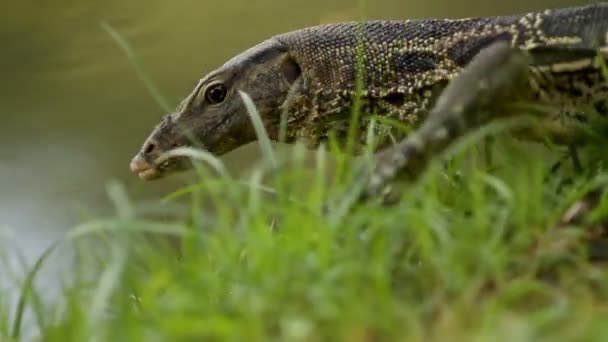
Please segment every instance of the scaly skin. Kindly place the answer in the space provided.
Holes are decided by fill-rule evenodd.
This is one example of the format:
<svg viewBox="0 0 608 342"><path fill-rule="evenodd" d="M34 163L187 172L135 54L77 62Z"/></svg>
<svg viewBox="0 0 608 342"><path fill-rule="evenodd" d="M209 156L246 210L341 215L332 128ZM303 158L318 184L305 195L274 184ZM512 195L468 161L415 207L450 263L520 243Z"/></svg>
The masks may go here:
<svg viewBox="0 0 608 342"><path fill-rule="evenodd" d="M286 142L304 141L311 149L317 147L331 135L344 140L349 127L353 104L357 94L357 79L361 80L362 90L358 93L362 102L358 144L363 147L370 114L398 120L421 130L399 145L386 148L389 137L404 138L400 131L380 124L376 132L380 138L378 149L387 148L379 155L376 173L369 176L371 194L401 171L415 164L399 163L399 148L416 143L418 157L427 160L455 138L492 119L481 114L492 107L474 101L461 104L465 110L454 110L454 103L441 103L441 98L455 99L455 90L444 94L447 85L456 80L481 56L495 58L470 72L492 83L491 73L483 65L501 68L501 60L518 60L519 51L526 55L523 69L515 66L511 77L499 78L487 96L495 96L499 103L522 100L548 106L547 122L556 121L560 114L577 112L588 107L606 112L608 90L595 60L596 48L605 48L608 29L608 4L597 4L584 7L547 10L514 16L460 19L352 22L317 26L275 36L244 52L202 78L193 91L173 113L166 115L146 140L131 163L131 169L143 179L158 179L191 166L187 158L158 159L163 153L180 146L197 146L218 156L257 139L238 90L246 92L256 105L271 139L278 140L281 117L285 115L287 125ZM553 138L558 142L568 144L576 142L568 130L555 129ZM438 150L429 137L442 135L443 129L450 134ZM503 85L517 86L518 92L507 97ZM472 98L485 92L474 83ZM501 106L497 117L508 116L507 106ZM522 82L516 75L526 75ZM422 135L424 144L418 144Z"/></svg>

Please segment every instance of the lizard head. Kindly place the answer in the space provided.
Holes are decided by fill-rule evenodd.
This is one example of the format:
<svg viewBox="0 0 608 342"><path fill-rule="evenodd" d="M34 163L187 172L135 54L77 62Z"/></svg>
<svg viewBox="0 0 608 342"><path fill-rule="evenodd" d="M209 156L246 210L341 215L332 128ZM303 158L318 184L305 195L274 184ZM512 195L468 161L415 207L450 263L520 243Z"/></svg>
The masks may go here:
<svg viewBox="0 0 608 342"><path fill-rule="evenodd" d="M282 106L290 89L301 75L300 67L277 40L270 39L246 51L230 60L201 79L190 95L186 97L173 113L165 115L145 140L140 150L133 158L130 165L131 171L146 180L159 179L176 172L190 169L192 165L187 157L161 157L165 152L178 147L192 147L201 148L217 156L227 153L257 139L252 123L239 91L247 93L254 102L269 135L271 139L277 139Z"/></svg>

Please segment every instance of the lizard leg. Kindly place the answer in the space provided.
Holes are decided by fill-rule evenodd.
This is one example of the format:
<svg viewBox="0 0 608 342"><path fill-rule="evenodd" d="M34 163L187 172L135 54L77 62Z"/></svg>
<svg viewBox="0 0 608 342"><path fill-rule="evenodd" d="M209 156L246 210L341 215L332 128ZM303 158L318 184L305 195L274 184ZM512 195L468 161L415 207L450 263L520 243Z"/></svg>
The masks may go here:
<svg viewBox="0 0 608 342"><path fill-rule="evenodd" d="M457 77L452 80L440 95L425 121L420 128L399 143L378 153L371 173L367 173L363 199L380 196L386 198L390 192L389 183L397 177L402 178L409 182L414 182L422 173L431 159L443 151L459 138L496 118L512 114L506 110L505 105L517 98L522 89L526 89L529 58L524 52L510 47L506 42L501 41L492 44L479 52Z"/></svg>

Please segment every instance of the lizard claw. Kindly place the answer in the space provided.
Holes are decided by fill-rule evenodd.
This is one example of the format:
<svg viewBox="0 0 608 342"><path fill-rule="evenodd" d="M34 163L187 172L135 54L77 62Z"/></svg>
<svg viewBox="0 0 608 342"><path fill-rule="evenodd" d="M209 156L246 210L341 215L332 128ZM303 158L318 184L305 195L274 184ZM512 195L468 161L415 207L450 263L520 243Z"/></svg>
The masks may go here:
<svg viewBox="0 0 608 342"><path fill-rule="evenodd" d="M368 166L363 168L358 178L362 180L363 184L363 188L359 197L359 202L367 202L375 200L379 200L384 205L389 205L393 204L398 200L397 193L393 184L400 175L404 169L407 161L403 158L401 153L393 147L385 150L377 154L373 161L373 167Z"/></svg>
<svg viewBox="0 0 608 342"><path fill-rule="evenodd" d="M562 216L555 228L562 229L572 226L585 229L585 238L588 244L588 250L589 256L592 261L608 261L608 255L607 249L608 245L608 219L604 216L591 220L592 212L598 208L604 191L606 190L605 186L601 186L586 193L581 199L570 206Z"/></svg>

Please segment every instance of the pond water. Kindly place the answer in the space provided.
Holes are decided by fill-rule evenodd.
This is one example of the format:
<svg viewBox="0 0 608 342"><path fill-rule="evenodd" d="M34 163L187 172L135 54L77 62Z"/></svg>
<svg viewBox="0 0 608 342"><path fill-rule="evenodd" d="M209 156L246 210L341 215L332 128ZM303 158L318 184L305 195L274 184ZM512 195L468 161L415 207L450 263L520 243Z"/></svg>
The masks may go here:
<svg viewBox="0 0 608 342"><path fill-rule="evenodd" d="M66 230L83 219L112 212L104 187L110 179L124 183L134 200L159 197L183 184L183 178L177 177L151 183L141 181L129 172L129 162L147 134L163 113L137 76L124 53L100 26L101 21L107 22L129 41L142 61L146 72L172 104L176 104L203 74L249 46L277 33L321 23L358 19L362 3L367 18L380 19L469 16L511 14L545 7L577 5L584 1L546 0L516 1L480 0L377 0L364 2L359 0L307 1L286 0L232 1L157 0L137 1L110 0L102 1L69 0L45 1L3 1L0 5L0 76L0 217L1 245L9 255L19 252L29 263ZM42 273L41 285L52 288L59 275L57 268L69 271L69 253L59 252ZM251 161L251 154L239 150L225 157L229 165L241 167ZM0 270L0 287L11 287L9 270L3 266ZM7 260L20 272L16 257Z"/></svg>

